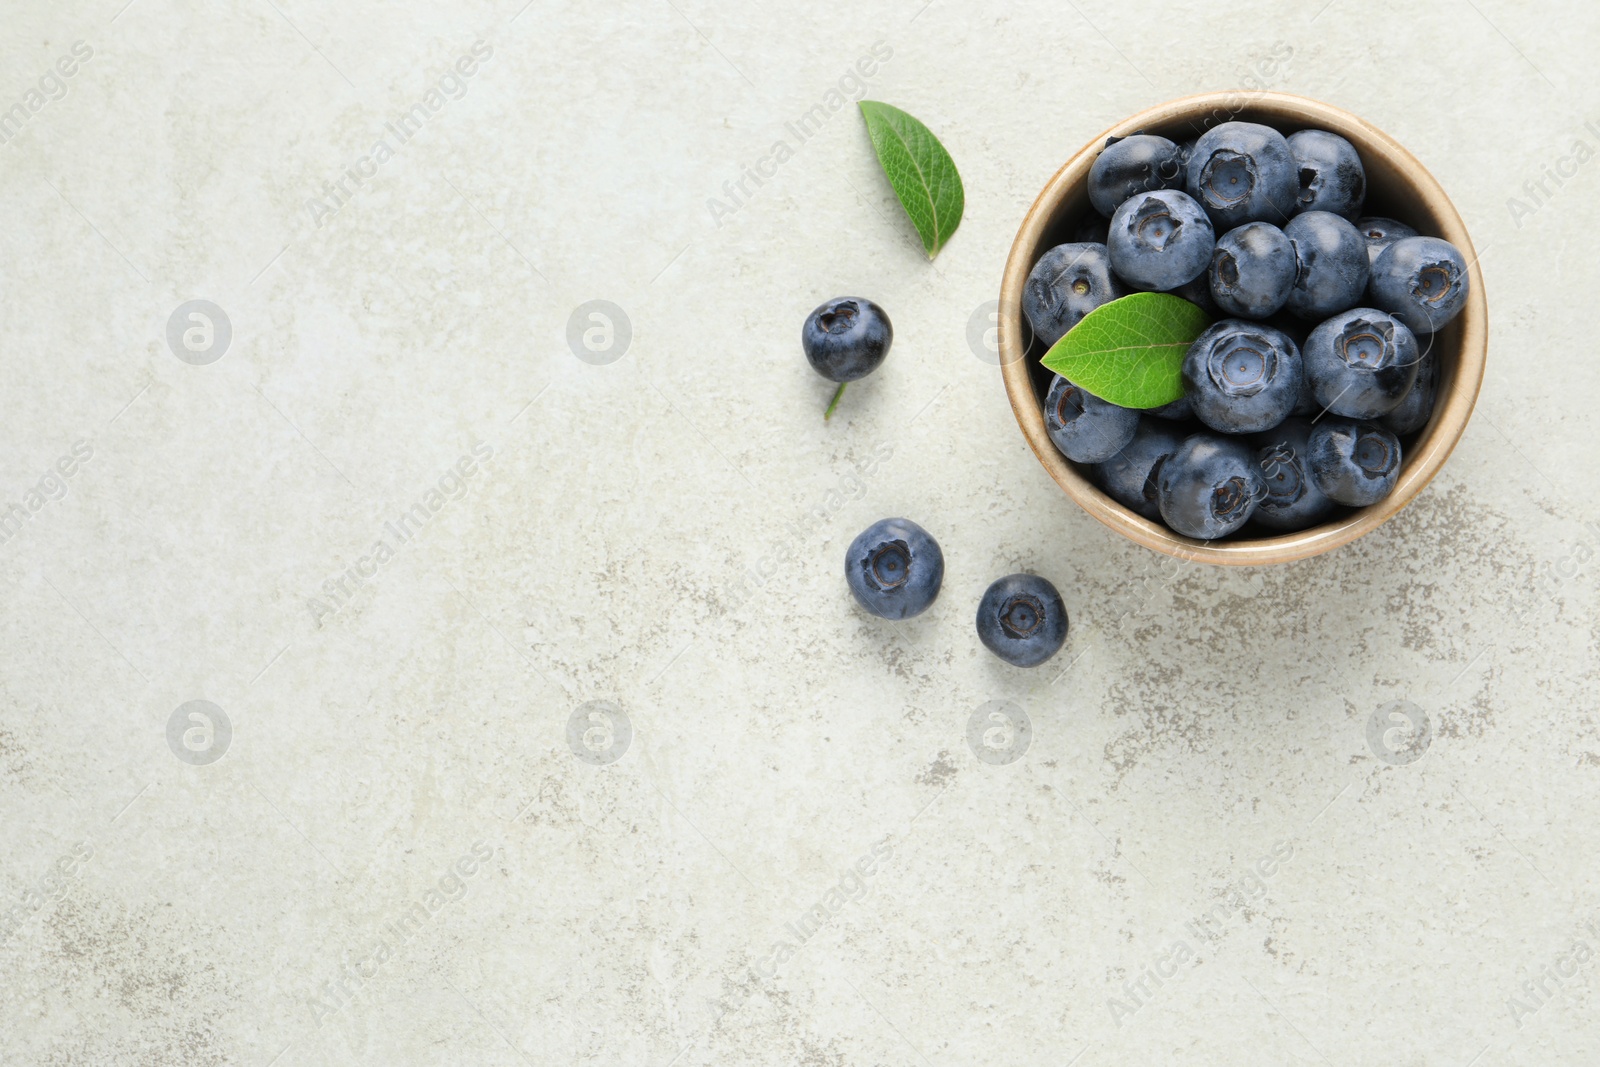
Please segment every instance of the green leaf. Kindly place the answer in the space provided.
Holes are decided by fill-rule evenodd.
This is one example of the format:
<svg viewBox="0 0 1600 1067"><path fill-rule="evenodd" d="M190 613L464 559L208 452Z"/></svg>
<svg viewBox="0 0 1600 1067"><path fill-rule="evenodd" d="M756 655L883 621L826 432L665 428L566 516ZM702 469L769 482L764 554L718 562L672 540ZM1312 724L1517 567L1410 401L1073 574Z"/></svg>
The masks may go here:
<svg viewBox="0 0 1600 1067"><path fill-rule="evenodd" d="M859 104L878 158L892 187L918 232L929 258L934 258L958 227L964 210L964 189L953 160L939 141L923 123L905 112L884 103L863 100Z"/></svg>
<svg viewBox="0 0 1600 1067"><path fill-rule="evenodd" d="M1042 360L1044 366L1098 397L1126 408L1150 409L1174 402L1184 395L1180 370L1186 350L1211 323L1205 311L1187 300L1165 293L1136 293L1095 308L1054 345Z"/></svg>

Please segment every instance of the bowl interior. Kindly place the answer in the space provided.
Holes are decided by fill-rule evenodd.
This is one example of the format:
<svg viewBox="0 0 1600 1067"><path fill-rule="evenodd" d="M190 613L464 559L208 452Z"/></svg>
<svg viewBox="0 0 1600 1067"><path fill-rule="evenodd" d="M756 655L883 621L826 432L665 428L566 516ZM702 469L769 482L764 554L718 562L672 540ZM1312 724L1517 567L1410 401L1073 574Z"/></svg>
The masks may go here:
<svg viewBox="0 0 1600 1067"><path fill-rule="evenodd" d="M1486 306L1475 252L1462 221L1446 195L1420 163L1391 138L1356 116L1322 103L1285 94L1234 94L1209 94L1160 105L1112 127L1078 152L1046 187L1024 223L1008 261L999 314L1003 371L1013 408L1037 456L1070 496L1101 521L1149 548L1204 562L1244 565L1283 562L1320 553L1359 537L1389 518L1413 498L1440 467L1463 430L1481 384L1486 336ZM1057 452L1044 430L1042 404L1053 375L1039 363L1047 348L1034 337L1020 308L1021 287L1036 260L1052 246L1071 241L1079 220L1094 213L1086 194L1088 169L1108 137L1147 131L1182 143L1226 120L1260 122L1287 135L1306 128L1328 129L1350 140L1362 158L1369 187L1362 215L1392 217L1426 234L1450 240L1468 259L1471 291L1466 309L1433 338L1439 373L1438 395L1429 424L1403 443L1402 473L1393 492L1385 500L1305 531L1267 537L1246 535L1212 543L1186 538L1125 508L1096 488L1079 468Z"/></svg>

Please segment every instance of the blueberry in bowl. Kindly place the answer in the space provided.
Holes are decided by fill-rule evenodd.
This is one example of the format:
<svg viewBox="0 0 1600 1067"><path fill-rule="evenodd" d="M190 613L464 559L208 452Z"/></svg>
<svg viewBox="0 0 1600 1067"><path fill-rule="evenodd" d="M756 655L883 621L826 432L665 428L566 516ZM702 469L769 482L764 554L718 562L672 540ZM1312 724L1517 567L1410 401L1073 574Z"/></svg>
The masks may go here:
<svg viewBox="0 0 1600 1067"><path fill-rule="evenodd" d="M1299 180L1298 211L1325 211L1355 220L1364 202L1366 193L1365 171L1355 147L1345 138L1324 130L1307 129L1291 134L1287 139Z"/></svg>
<svg viewBox="0 0 1600 1067"><path fill-rule="evenodd" d="M1285 306L1296 282L1298 265L1293 244L1280 228L1266 222L1251 222L1230 230L1217 240L1209 274L1209 291L1217 307L1230 316L1266 320Z"/></svg>
<svg viewBox="0 0 1600 1067"><path fill-rule="evenodd" d="M1298 531L1317 525L1332 516L1340 507L1317 486L1310 473L1308 453L1311 424L1303 418L1290 418L1275 428L1256 437L1255 457L1266 490L1253 516L1254 523L1275 531Z"/></svg>
<svg viewBox="0 0 1600 1067"><path fill-rule="evenodd" d="M1093 475L1102 489L1120 503L1148 519L1160 521L1158 478L1160 465L1180 448L1188 434L1168 421L1141 416L1136 433L1127 445L1114 456L1094 466Z"/></svg>
<svg viewBox="0 0 1600 1067"><path fill-rule="evenodd" d="M1058 375L1046 396L1045 417L1047 430L1052 441L1064 456L1076 462L1095 463L1110 459L1131 441L1139 425L1139 412L1109 403Z"/></svg>
<svg viewBox="0 0 1600 1067"><path fill-rule="evenodd" d="M1177 533L1200 540L1212 540L1237 531L1249 521L1267 490L1250 447L1240 438L1200 432L1188 438L1175 454L1163 461L1158 478L1158 499L1163 520Z"/></svg>
<svg viewBox="0 0 1600 1067"><path fill-rule="evenodd" d="M1434 237L1414 236L1397 239L1383 250L1371 267L1371 294L1374 305L1390 312L1418 333L1433 333L1445 326L1465 307L1469 290L1467 263L1460 250L1448 242Z"/></svg>
<svg viewBox="0 0 1600 1067"><path fill-rule="evenodd" d="M1372 267L1365 240L1350 220L1326 211L1307 211L1296 216L1285 225L1284 231L1293 248L1297 263L1297 276L1286 303L1288 310L1303 319L1318 320L1352 307L1359 301L1367 285Z"/></svg>
<svg viewBox="0 0 1600 1067"><path fill-rule="evenodd" d="M1182 364L1183 387L1197 417L1210 428L1223 433L1247 434L1270 429L1289 416L1300 398L1303 378L1301 354L1291 337L1267 324L1227 319L1211 326L1189 347Z"/></svg>
<svg viewBox="0 0 1600 1067"><path fill-rule="evenodd" d="M1360 218L1356 224L1358 230L1366 240L1370 261L1375 262L1379 255L1393 242L1402 238L1417 236L1417 231L1412 227L1393 219L1378 217Z"/></svg>
<svg viewBox="0 0 1600 1067"><path fill-rule="evenodd" d="M1428 335L1424 341L1419 341L1420 352L1417 377L1411 389L1397 406L1379 420L1386 429L1402 438L1418 432L1427 424L1432 414L1437 394L1438 364L1432 353L1433 335Z"/></svg>
<svg viewBox="0 0 1600 1067"><path fill-rule="evenodd" d="M1024 293L1024 311L1035 334L1044 345L1052 345L1093 309L1127 293L1128 289L1112 272L1106 246L1100 243L1076 242L1056 246L1040 258L1030 275Z"/></svg>
<svg viewBox="0 0 1600 1067"><path fill-rule="evenodd" d="M1088 180L1088 197L1097 212L1109 218L1126 199L1142 192L1180 188L1184 185L1178 146L1164 137L1146 134L1136 134L1128 137L1110 139L1091 167Z"/></svg>
<svg viewBox="0 0 1600 1067"><path fill-rule="evenodd" d="M1328 551L1376 529L1416 497L1440 469L1463 432L1482 382L1486 349L1487 307L1471 238L1449 198L1413 157L1374 126L1331 105L1271 92L1248 95L1212 94L1165 103L1132 116L1089 142L1048 184L1020 228L1005 269L1000 311L1001 374L1019 424L1037 459L1077 504L1118 533L1155 550L1196 561L1248 565L1284 562ZM1136 394L1153 402L1147 409L1104 376L1074 374L1085 352L1114 351L1091 346L1119 314L1102 303L1078 346L1059 345L1051 362L1074 384L1088 384L1119 401L1066 406L1099 411L1096 459L1077 459L1061 447L1057 372L1039 364L1048 349L1022 312L1023 284L1043 255L1104 217L1089 198L1089 171L1112 139L1138 135L1172 141L1185 178L1182 187L1138 191L1116 206L1106 239L1112 277L1130 293L1161 292L1186 300L1203 311L1171 351L1171 387ZM1251 343L1212 371L1190 342L1226 321L1283 333L1299 354L1299 374L1274 372L1279 346ZM1168 252L1181 191L1211 223L1212 256L1195 277ZM1211 482L1195 471L1202 452L1215 464L1233 463L1231 476ZM1436 239L1461 254L1458 260L1404 243L1415 237ZM1288 261L1274 231L1290 242L1294 276L1290 294L1277 303ZM1142 235L1126 225L1142 208L1154 227ZM1362 169L1358 198L1347 145ZM1131 236L1153 246L1127 256ZM1240 446L1248 456L1248 473L1238 466Z"/></svg>
<svg viewBox="0 0 1600 1067"><path fill-rule="evenodd" d="M1162 190L1138 194L1123 202L1112 217L1107 245L1112 270L1135 287L1152 290L1168 290L1184 284L1201 275L1210 263L1216 241L1211 220L1193 199L1179 190Z"/></svg>
<svg viewBox="0 0 1600 1067"><path fill-rule="evenodd" d="M1229 121L1210 129L1197 139L1186 167L1186 191L1203 207L1218 228L1228 229L1254 220L1281 224L1289 220L1297 208L1298 184L1292 152L1285 136L1273 127L1253 122Z"/></svg>
<svg viewBox="0 0 1600 1067"><path fill-rule="evenodd" d="M1397 436L1377 424L1333 418L1322 421L1311 432L1307 444L1310 473L1317 487L1332 501L1352 507L1362 507L1379 502L1392 491L1401 463L1401 446Z"/></svg>
<svg viewBox="0 0 1600 1067"><path fill-rule="evenodd" d="M1356 419L1376 419L1395 410L1415 388L1421 356L1417 340L1406 325L1388 313L1369 308L1357 308L1331 316L1312 331L1303 349L1305 372L1319 407L1333 415Z"/></svg>

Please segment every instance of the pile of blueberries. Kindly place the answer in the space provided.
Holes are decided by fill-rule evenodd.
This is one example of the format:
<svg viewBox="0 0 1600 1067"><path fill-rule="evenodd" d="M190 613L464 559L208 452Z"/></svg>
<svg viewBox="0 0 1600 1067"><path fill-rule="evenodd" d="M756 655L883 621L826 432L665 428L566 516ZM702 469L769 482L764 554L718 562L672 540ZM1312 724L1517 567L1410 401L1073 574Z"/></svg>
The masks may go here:
<svg viewBox="0 0 1600 1067"><path fill-rule="evenodd" d="M1332 132L1307 129L1286 136L1269 126L1232 120L1185 144L1147 133L1111 139L1091 167L1087 192L1095 212L1079 224L1076 241L1051 248L1034 265L1024 289L1023 310L1038 340L1051 346L1093 309L1134 291L1164 291L1192 301L1217 319L1187 350L1182 369L1185 396L1167 406L1143 412L1110 404L1057 375L1046 394L1045 422L1055 446L1119 503L1188 537L1216 540L1254 523L1269 536L1326 522L1341 509L1372 505L1391 493L1401 468L1402 439L1428 424L1438 383L1433 336L1463 309L1469 291L1468 264L1457 248L1390 218L1360 217L1366 194L1365 169L1353 144Z"/></svg>

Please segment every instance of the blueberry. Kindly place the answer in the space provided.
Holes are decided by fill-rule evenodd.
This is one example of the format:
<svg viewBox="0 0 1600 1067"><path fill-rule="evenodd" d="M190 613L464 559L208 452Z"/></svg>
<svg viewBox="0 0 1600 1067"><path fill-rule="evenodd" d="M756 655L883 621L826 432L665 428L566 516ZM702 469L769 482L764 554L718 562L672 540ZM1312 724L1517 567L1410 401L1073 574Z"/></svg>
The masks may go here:
<svg viewBox="0 0 1600 1067"><path fill-rule="evenodd" d="M1302 344L1302 380L1296 403L1290 413L1291 417L1312 417L1321 413L1321 409L1317 402L1308 376L1305 372L1304 363L1304 349Z"/></svg>
<svg viewBox="0 0 1600 1067"><path fill-rule="evenodd" d="M1069 459L1081 463L1099 463L1114 456L1128 444L1138 428L1139 411L1114 405L1082 389L1060 376L1056 376L1047 395L1044 414L1047 431L1058 449Z"/></svg>
<svg viewBox="0 0 1600 1067"><path fill-rule="evenodd" d="M1285 306L1293 313L1305 319L1320 319L1355 306L1360 301L1371 270L1365 240L1350 221L1330 212L1308 211L1296 216L1283 229L1293 245L1297 261L1297 278Z"/></svg>
<svg viewBox="0 0 1600 1067"><path fill-rule="evenodd" d="M1191 401L1195 415L1210 428L1226 433L1251 433L1270 429L1289 415L1299 399L1303 374L1301 352L1289 336L1266 324L1239 320L1223 320L1206 329L1189 348L1181 365L1186 397Z"/></svg>
<svg viewBox="0 0 1600 1067"><path fill-rule="evenodd" d="M1212 295L1207 274L1203 272L1191 281L1165 291L1170 294L1187 300L1197 305L1211 317L1217 317L1219 309Z"/></svg>
<svg viewBox="0 0 1600 1067"><path fill-rule="evenodd" d="M1267 222L1251 222L1230 230L1217 241L1209 273L1209 289L1218 307L1229 315L1262 320L1280 310L1287 301L1297 276L1297 263L1293 246L1281 229Z"/></svg>
<svg viewBox="0 0 1600 1067"><path fill-rule="evenodd" d="M1159 520L1160 516L1157 488L1157 470L1160 463L1178 450L1187 435L1178 428L1156 419L1141 418L1134 438L1121 452L1096 466L1093 472L1098 483L1107 494L1120 503L1148 519Z"/></svg>
<svg viewBox="0 0 1600 1067"><path fill-rule="evenodd" d="M875 523L856 537L848 548L845 564L847 582L858 603L873 615L892 620L901 620L921 614L933 603L941 587L944 570L943 554L934 538L916 523L901 518L888 518Z"/></svg>
<svg viewBox="0 0 1600 1067"><path fill-rule="evenodd" d="M1454 318L1465 305L1470 286L1465 259L1458 249L1443 239L1419 236L1396 239L1381 253L1371 268L1371 299L1376 306L1391 313L1418 334L1435 332Z"/></svg>
<svg viewBox="0 0 1600 1067"><path fill-rule="evenodd" d="M1250 448L1240 440L1202 432L1188 438L1176 453L1162 462L1158 475L1158 491L1161 514L1167 525L1182 536L1211 540L1236 531L1250 519L1266 489Z"/></svg>
<svg viewBox="0 0 1600 1067"><path fill-rule="evenodd" d="M1179 167L1177 146L1165 137L1145 134L1136 134L1127 137L1110 139L1090 168L1087 185L1090 202L1101 214L1110 217L1119 205L1136 193L1181 187L1184 179Z"/></svg>
<svg viewBox="0 0 1600 1067"><path fill-rule="evenodd" d="M1143 289L1170 290L1199 276L1210 262L1214 245L1214 230L1204 211L1192 198L1178 190L1164 190L1134 195L1117 208L1111 222L1108 246L1112 268L1126 281Z"/></svg>
<svg viewBox="0 0 1600 1067"><path fill-rule="evenodd" d="M1397 406L1380 420L1381 425L1398 436L1410 435L1423 428L1431 417L1437 390L1437 360L1432 351L1432 336L1425 340L1419 339L1419 345L1422 349L1416 381L1410 390Z"/></svg>
<svg viewBox="0 0 1600 1067"><path fill-rule="evenodd" d="M1192 403L1187 395L1164 406L1146 411L1146 414L1169 421L1184 422L1194 418Z"/></svg>
<svg viewBox="0 0 1600 1067"><path fill-rule="evenodd" d="M1309 467L1314 483L1328 497L1338 503L1353 507L1363 507L1380 501L1390 493L1397 481L1401 463L1401 448L1398 437L1376 424L1329 418L1315 426L1310 435L1308 446Z"/></svg>
<svg viewBox="0 0 1600 1067"><path fill-rule="evenodd" d="M1337 509L1337 505L1320 490L1311 477L1307 457L1311 424L1301 418L1291 418L1272 430L1255 438L1256 448L1255 457L1267 491L1253 517L1258 524L1277 531L1290 531L1304 529L1324 521Z"/></svg>
<svg viewBox="0 0 1600 1067"><path fill-rule="evenodd" d="M888 354L893 336L891 323L884 311L872 301L848 297L831 300L815 309L805 320L802 333L802 345L809 362L818 373L829 381L844 383L860 379L876 370Z"/></svg>
<svg viewBox="0 0 1600 1067"><path fill-rule="evenodd" d="M1369 308L1358 308L1331 316L1313 330L1303 350L1306 375L1320 408L1337 416L1354 419L1375 419L1394 410L1412 388L1418 374L1419 348L1413 333L1401 322L1389 314Z"/></svg>
<svg viewBox="0 0 1600 1067"><path fill-rule="evenodd" d="M1038 666L1053 656L1065 643L1069 626L1069 619L1063 600L1051 582L1036 575L1017 573L998 579L988 587L977 610L976 625L981 642L999 658L1013 666L1029 668Z"/></svg>
<svg viewBox="0 0 1600 1067"><path fill-rule="evenodd" d="M1392 219L1380 217L1361 218L1356 224L1366 241L1370 260L1374 263L1381 252L1396 240L1406 237L1417 236L1417 231L1411 227Z"/></svg>
<svg viewBox="0 0 1600 1067"><path fill-rule="evenodd" d="M1072 242L1105 244L1109 233L1109 219L1093 211L1086 211L1072 230Z"/></svg>
<svg viewBox="0 0 1600 1067"><path fill-rule="evenodd" d="M1290 414L1294 417L1310 417L1319 414L1321 410L1317 404L1309 381L1304 371L1304 354L1305 344L1311 331L1311 325L1297 318L1285 311L1271 317L1264 323L1288 335L1295 343L1302 355L1302 375L1296 403Z"/></svg>
<svg viewBox="0 0 1600 1067"><path fill-rule="evenodd" d="M1345 138L1324 130L1301 130L1287 138L1299 182L1298 205L1300 211L1322 210L1353 220L1358 215L1366 194L1366 182L1364 168L1355 147Z"/></svg>
<svg viewBox="0 0 1600 1067"><path fill-rule="evenodd" d="M1044 345L1053 345L1091 310L1125 294L1126 289L1112 273L1106 248L1103 244L1074 243L1059 245L1046 252L1033 267L1023 290L1022 307L1035 334Z"/></svg>
<svg viewBox="0 0 1600 1067"><path fill-rule="evenodd" d="M1237 121L1220 124L1198 138L1186 167L1186 190L1204 207L1217 227L1227 230L1249 221L1286 222L1295 211L1298 186L1294 161L1287 141L1280 132L1263 125Z"/></svg>

